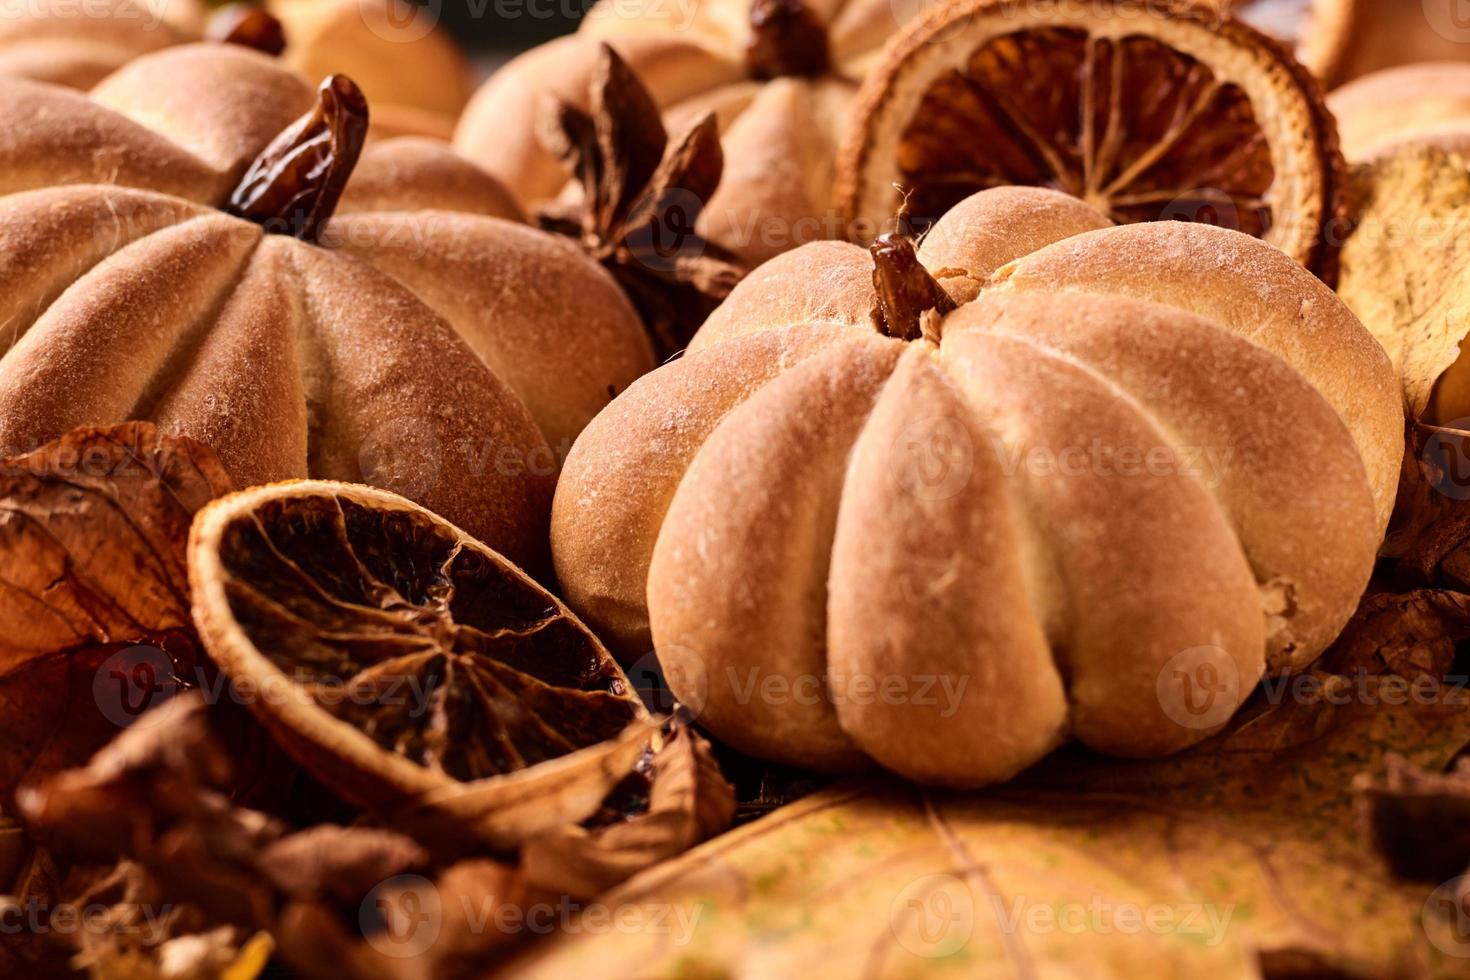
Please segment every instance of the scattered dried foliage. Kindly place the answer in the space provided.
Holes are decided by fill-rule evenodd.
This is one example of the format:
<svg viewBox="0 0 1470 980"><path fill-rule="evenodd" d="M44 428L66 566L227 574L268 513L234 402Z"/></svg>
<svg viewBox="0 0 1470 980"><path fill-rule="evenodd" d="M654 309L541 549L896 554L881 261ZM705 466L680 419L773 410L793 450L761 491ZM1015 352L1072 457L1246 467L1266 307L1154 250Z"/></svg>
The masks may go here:
<svg viewBox="0 0 1470 980"><path fill-rule="evenodd" d="M138 425L83 431L0 467L0 546L21 557L0 580L0 704L11 739L3 752L6 808L24 822L0 821L0 912L23 925L0 933L0 973L42 977L76 974L139 980L255 976L273 957L305 977L448 977L477 975L532 932L519 917L534 905L569 907L729 826L734 798L704 742L682 719L639 720L615 737L598 742L606 695L572 693L562 722L594 743L568 756L521 758L508 775L458 781L386 809L363 807L332 793L322 757L297 760L278 726L260 725L249 693L207 656L212 637L194 634L199 599L191 596L184 549L195 513L231 486L209 450ZM413 522L384 520L359 540L355 566L329 553L272 551L298 559L251 581L290 606L297 630L329 642L346 636L367 643L372 630L351 628L352 603L312 603L327 593L280 591L307 582L305 570L377 569L389 579L372 581L383 607L356 611L365 621L413 608L412 599L478 604L460 631L465 642L499 644L511 662L554 671L557 656L595 688L598 646L568 636L546 594L492 561L477 562L482 545L456 540L440 562L416 563L434 538ZM499 666L484 725L444 727L435 737L440 754L482 758L495 713L549 712L554 687ZM427 585L420 596L413 576L452 568L463 597ZM420 615L377 637L384 649L413 640ZM534 614L527 628L478 622L514 608ZM373 750L388 760L403 748L392 741ZM527 643L545 628L550 643L534 651ZM336 616L334 633L312 614Z"/></svg>
<svg viewBox="0 0 1470 980"><path fill-rule="evenodd" d="M581 193L576 200L549 204L538 217L543 228L573 237L617 278L644 320L658 355L666 358L682 350L697 329L745 273L735 258L695 231L699 214L718 186L724 166L715 116L706 115L670 146L656 103L633 72L611 48L604 45L589 93L590 113L563 102L547 115L539 135L544 145L566 165Z"/></svg>

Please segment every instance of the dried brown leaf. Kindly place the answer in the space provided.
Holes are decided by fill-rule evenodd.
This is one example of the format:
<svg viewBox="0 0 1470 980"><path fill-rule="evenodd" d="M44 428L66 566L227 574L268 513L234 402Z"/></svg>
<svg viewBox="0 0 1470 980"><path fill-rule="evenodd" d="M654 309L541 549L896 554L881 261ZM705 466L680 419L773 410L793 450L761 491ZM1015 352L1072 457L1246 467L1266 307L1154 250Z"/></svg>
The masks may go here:
<svg viewBox="0 0 1470 980"><path fill-rule="evenodd" d="M1445 423L1470 413L1470 363L1451 369L1460 357L1460 344L1470 332L1470 219L1470 174L1461 160L1434 148L1415 148L1358 168L1354 176L1355 195L1362 202L1356 227L1342 249L1338 293L1386 349L1401 378L1409 411L1415 417Z"/></svg>
<svg viewBox="0 0 1470 980"><path fill-rule="evenodd" d="M0 552L8 557L0 577L0 740L7 746L0 758L0 800L6 800L23 779L80 763L156 698L172 692L177 674L194 662L184 550L192 515L209 500L230 490L229 478L212 453L198 442L160 435L150 424L131 423L110 428L78 430L27 455L0 463Z"/></svg>
<svg viewBox="0 0 1470 980"><path fill-rule="evenodd" d="M649 761L646 811L603 825L564 825L530 840L521 850L520 867L528 883L542 890L584 899L594 897L635 874L728 829L735 814L734 792L716 764L708 743L681 719L676 718Z"/></svg>
<svg viewBox="0 0 1470 980"><path fill-rule="evenodd" d="M698 234L695 225L700 213L718 186L724 160L714 115L704 116L674 142L672 148L653 99L633 72L609 46L603 45L589 93L590 114L561 102L545 111L540 126L540 141L562 161L582 189L576 203L556 202L542 209L537 218L544 229L577 238L590 255L610 270L641 314L659 357L668 357L683 349L696 329L742 277L745 271L734 257Z"/></svg>

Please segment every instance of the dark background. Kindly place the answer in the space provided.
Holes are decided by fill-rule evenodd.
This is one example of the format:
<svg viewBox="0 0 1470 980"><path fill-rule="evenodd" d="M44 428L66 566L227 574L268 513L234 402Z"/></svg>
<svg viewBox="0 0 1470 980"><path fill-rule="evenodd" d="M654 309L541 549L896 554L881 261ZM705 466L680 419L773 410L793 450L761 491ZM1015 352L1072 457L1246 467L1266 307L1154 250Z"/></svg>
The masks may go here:
<svg viewBox="0 0 1470 980"><path fill-rule="evenodd" d="M501 58L574 29L577 22L594 0L397 0L439 9L441 24L455 35L472 54Z"/></svg>

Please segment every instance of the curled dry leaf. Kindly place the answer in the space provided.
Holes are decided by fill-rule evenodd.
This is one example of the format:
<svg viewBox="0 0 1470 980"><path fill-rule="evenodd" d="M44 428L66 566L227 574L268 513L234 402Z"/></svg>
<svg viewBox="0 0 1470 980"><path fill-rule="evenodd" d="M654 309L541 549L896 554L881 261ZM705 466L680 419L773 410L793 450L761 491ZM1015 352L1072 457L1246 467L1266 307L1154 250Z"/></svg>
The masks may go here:
<svg viewBox="0 0 1470 980"><path fill-rule="evenodd" d="M1311 967L1324 976L1459 976L1469 945L1430 898L1431 885L1399 879L1371 853L1354 814L1354 779L1393 752L1418 769L1439 772L1470 740L1470 695L1417 665L1448 666L1442 655L1466 624L1447 616L1442 636L1425 636L1426 624L1382 614L1382 600L1370 604L1316 673L1269 681L1224 733L1176 757L1147 763L1112 762L1071 752L1055 758L1018 784L979 794L936 794L891 782L864 782L827 789L645 873L605 896L603 902L657 913L667 927L599 937L570 932L521 952L509 965L518 977L638 974L964 976L1110 975L1172 977L1259 977L1263 971Z"/></svg>
<svg viewBox="0 0 1470 980"><path fill-rule="evenodd" d="M1408 149L1373 163L1356 168L1353 192L1361 204L1355 228L1342 249L1338 293L1386 349L1402 381L1408 409L1413 417L1446 424L1470 416L1470 357L1462 360L1460 344L1470 333L1470 207L1470 172L1458 158L1431 147Z"/></svg>
<svg viewBox="0 0 1470 980"><path fill-rule="evenodd" d="M580 199L548 205L537 217L542 227L574 238L621 283L645 322L658 355L666 358L682 350L691 336L745 273L734 257L699 234L695 226L702 209L718 187L724 165L715 116L707 114L676 141L672 148L655 102L634 73L609 46L603 45L589 93L590 113L559 101L544 118L539 138L563 162L580 188Z"/></svg>
<svg viewBox="0 0 1470 980"><path fill-rule="evenodd" d="M734 792L721 773L708 743L680 717L676 717L650 750L646 765L623 786L632 815L617 811L581 824L566 824L530 839L521 850L520 868L528 882L546 891L563 892L578 898L592 898L633 875L728 829L735 814Z"/></svg>
<svg viewBox="0 0 1470 980"><path fill-rule="evenodd" d="M0 743L0 800L7 800L21 780L82 762L148 703L150 693L178 678L194 661L184 548L193 514L212 498L230 491L230 479L210 451L195 441L163 435L147 423L130 423L109 428L78 430L31 453L0 463L0 552L7 556L0 577ZM134 676L131 671L173 668L176 677ZM149 644L152 653L135 661L126 652L136 644ZM98 674L108 663L126 673Z"/></svg>

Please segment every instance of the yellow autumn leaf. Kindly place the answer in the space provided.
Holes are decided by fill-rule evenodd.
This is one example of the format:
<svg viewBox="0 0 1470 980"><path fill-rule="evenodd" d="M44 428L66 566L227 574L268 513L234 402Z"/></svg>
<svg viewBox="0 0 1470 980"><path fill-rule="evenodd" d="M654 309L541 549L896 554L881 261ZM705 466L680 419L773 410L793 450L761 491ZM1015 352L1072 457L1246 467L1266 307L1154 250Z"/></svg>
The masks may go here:
<svg viewBox="0 0 1470 980"><path fill-rule="evenodd" d="M1338 293L1385 348L1400 376L1409 409L1415 417L1446 423L1470 417L1470 356L1462 359L1460 345L1470 331L1470 178L1464 161L1438 149L1422 147L1407 149L1356 169L1353 190L1360 203L1357 225L1342 248Z"/></svg>
<svg viewBox="0 0 1470 980"><path fill-rule="evenodd" d="M1204 978L1319 973L1380 977L1470 976L1470 937L1435 883L1397 881L1367 847L1354 809L1353 778L1396 751L1421 768L1440 769L1470 740L1470 696L1444 677L1470 621L1455 603L1436 603L1439 592L1369 598L1346 638L1313 673L1267 682L1227 732L1178 757L1151 762L1119 762L1063 752L1020 783L980 794L938 793L889 781L853 782L820 792L637 877L587 910L568 930L528 949L506 967L505 976L749 976L994 977L1129 976Z"/></svg>

